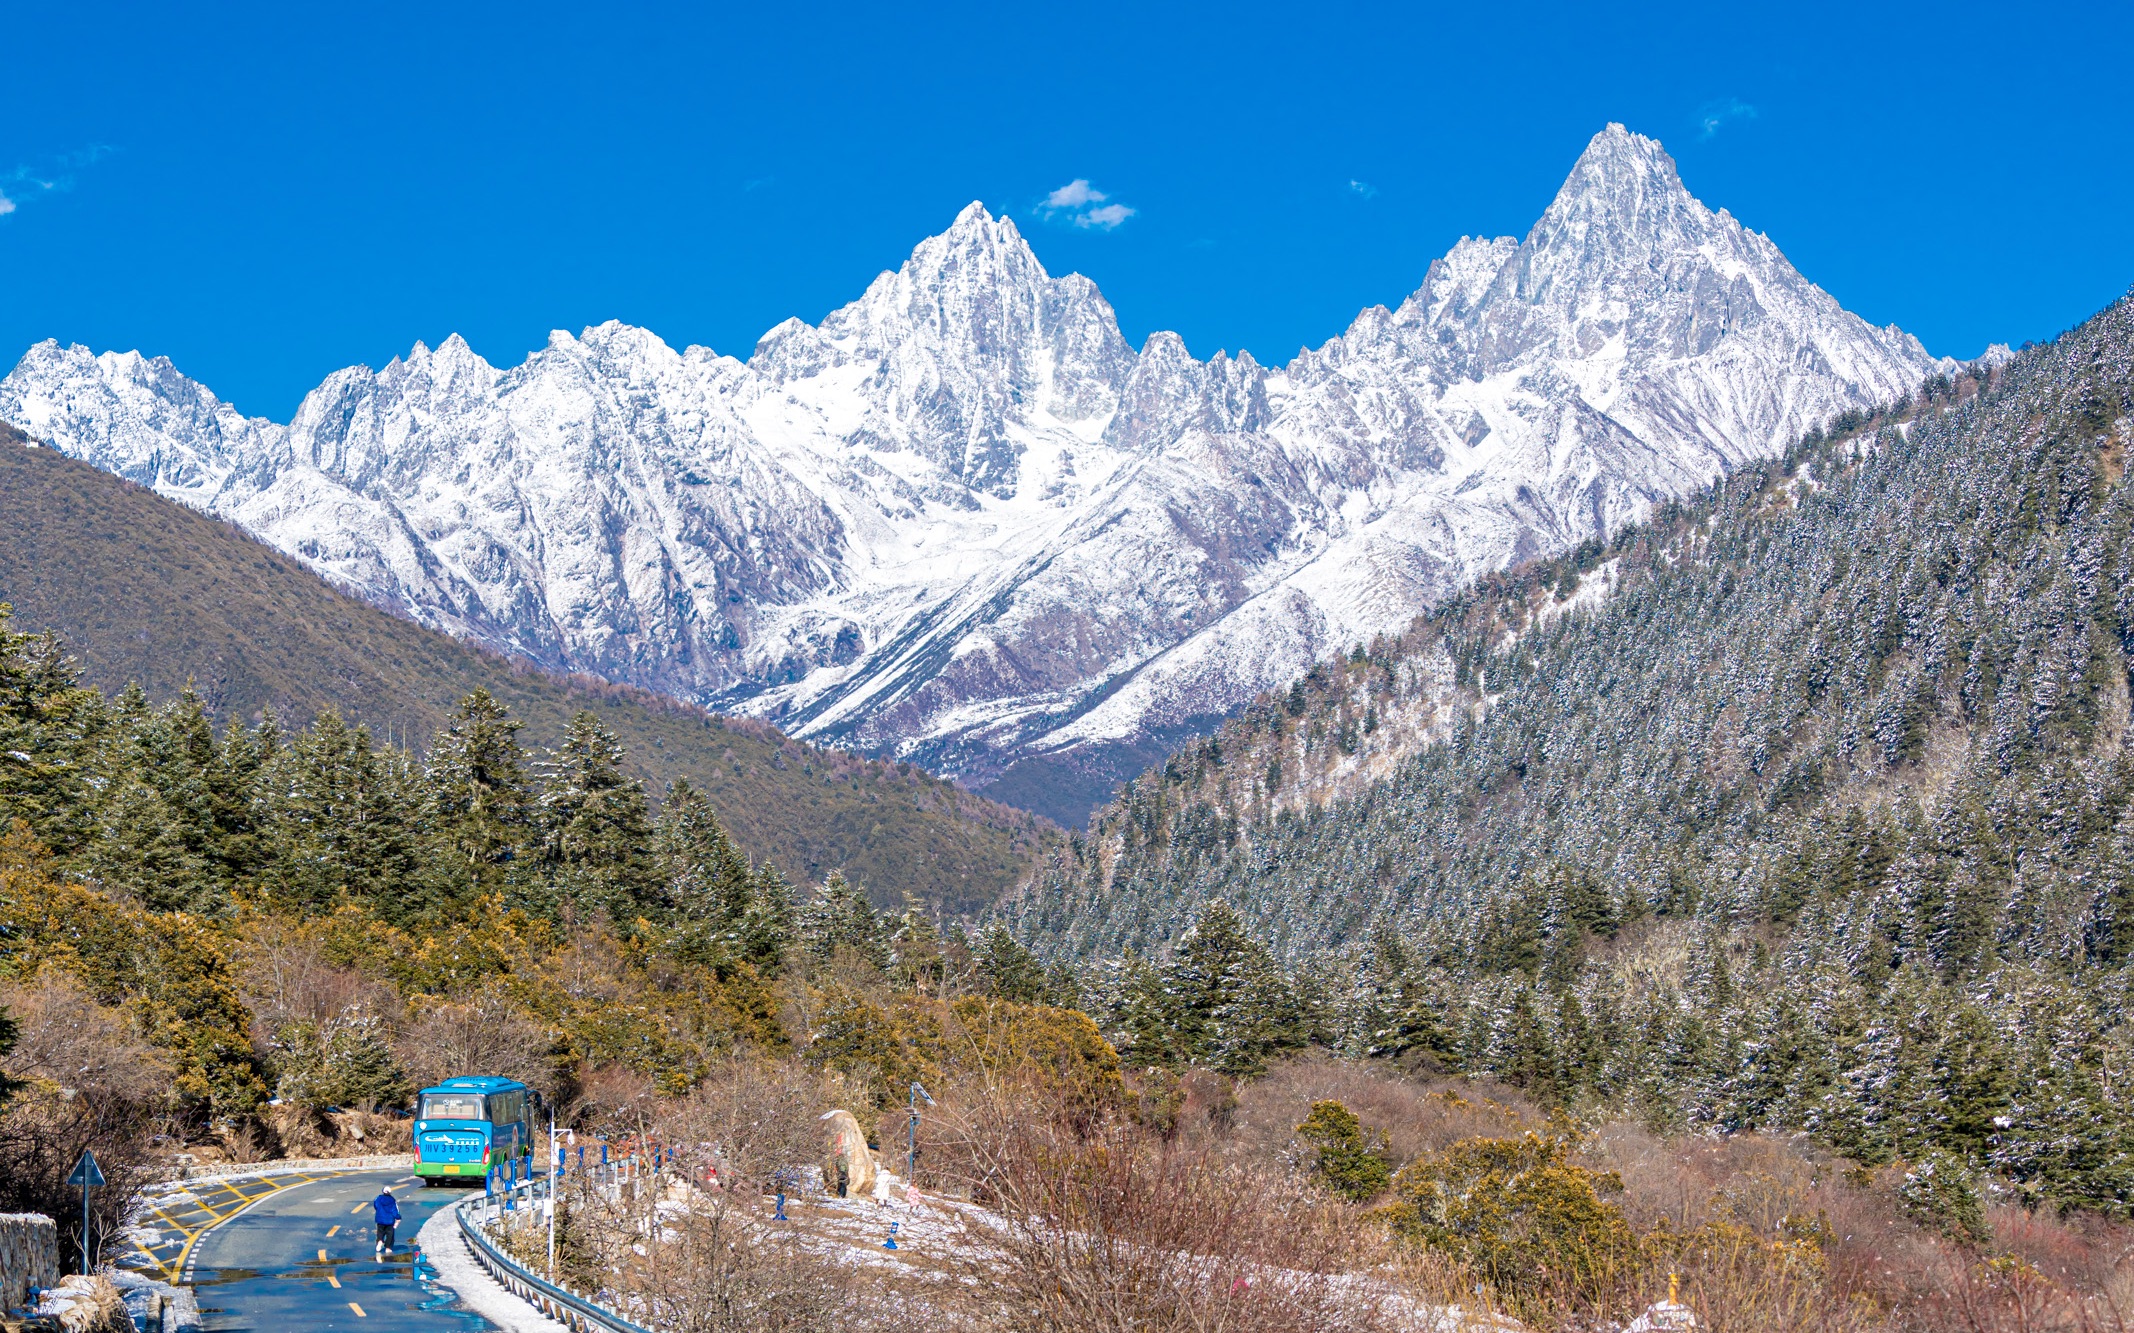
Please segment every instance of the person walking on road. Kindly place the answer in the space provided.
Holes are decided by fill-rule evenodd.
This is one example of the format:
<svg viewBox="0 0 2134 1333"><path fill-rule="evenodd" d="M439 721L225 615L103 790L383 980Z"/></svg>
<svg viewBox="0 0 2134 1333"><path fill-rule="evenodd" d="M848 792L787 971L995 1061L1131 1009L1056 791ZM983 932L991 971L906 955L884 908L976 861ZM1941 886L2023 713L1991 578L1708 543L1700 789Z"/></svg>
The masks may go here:
<svg viewBox="0 0 2134 1333"><path fill-rule="evenodd" d="M395 1246L395 1228L401 1217L397 1202L391 1192L390 1187L386 1185L372 1201L376 1225L376 1257L383 1259Z"/></svg>

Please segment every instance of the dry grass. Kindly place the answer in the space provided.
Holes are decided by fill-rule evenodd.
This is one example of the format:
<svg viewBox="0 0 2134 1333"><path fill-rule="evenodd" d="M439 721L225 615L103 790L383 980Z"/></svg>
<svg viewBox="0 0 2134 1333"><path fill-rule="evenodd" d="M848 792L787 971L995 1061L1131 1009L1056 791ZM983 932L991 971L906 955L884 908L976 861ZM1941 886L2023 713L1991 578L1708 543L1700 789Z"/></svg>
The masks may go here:
<svg viewBox="0 0 2134 1333"><path fill-rule="evenodd" d="M1304 1120L1315 1100L1338 1100L1356 1113L1366 1126L1380 1133L1394 1165L1475 1137L1505 1138L1548 1129L1548 1118L1512 1089L1484 1081L1408 1078L1385 1066L1341 1060L1315 1053L1272 1068L1266 1076L1233 1090L1231 1107L1220 1120L1206 1116L1194 1118L1186 1131L1189 1138L1203 1139L1227 1155L1267 1161L1293 1156L1296 1126ZM1201 1079L1228 1082L1202 1074Z"/></svg>

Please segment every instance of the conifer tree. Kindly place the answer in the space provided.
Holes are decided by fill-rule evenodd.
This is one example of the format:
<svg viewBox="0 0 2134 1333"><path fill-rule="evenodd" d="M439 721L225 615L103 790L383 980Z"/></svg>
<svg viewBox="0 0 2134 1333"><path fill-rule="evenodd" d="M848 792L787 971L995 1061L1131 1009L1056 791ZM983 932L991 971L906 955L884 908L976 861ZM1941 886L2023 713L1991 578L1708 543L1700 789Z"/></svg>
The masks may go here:
<svg viewBox="0 0 2134 1333"><path fill-rule="evenodd" d="M709 801L683 777L671 785L655 828L655 848L667 883L666 894L681 917L690 921L713 921L727 927L737 926L755 904L755 870L714 814Z"/></svg>
<svg viewBox="0 0 2134 1333"><path fill-rule="evenodd" d="M669 905L652 850L652 825L642 783L623 772L624 751L618 739L587 711L572 717L562 743L542 761L537 815L543 863L561 900L606 913L614 921L627 922L642 914L662 915Z"/></svg>
<svg viewBox="0 0 2134 1333"><path fill-rule="evenodd" d="M457 902L503 889L508 869L535 832L524 757L516 738L520 725L483 687L464 698L443 733L433 738L428 773L432 821L449 859L448 891Z"/></svg>
<svg viewBox="0 0 2134 1333"><path fill-rule="evenodd" d="M892 955L886 927L862 890L848 882L841 871L833 871L825 880L816 899L798 912L797 941L818 959L831 960L840 948L850 948L875 969L887 971Z"/></svg>
<svg viewBox="0 0 2134 1333"><path fill-rule="evenodd" d="M265 769L269 885L283 899L309 911L323 911L343 903L372 907L391 920L414 920L432 905L416 886L417 830L410 826L414 795L407 774L396 775L374 750L367 729L349 727L330 709L292 739Z"/></svg>
<svg viewBox="0 0 2134 1333"><path fill-rule="evenodd" d="M1017 941L1002 923L995 922L984 931L974 952L974 962L988 994L1020 1003L1039 1003L1045 998L1048 980L1038 957Z"/></svg>

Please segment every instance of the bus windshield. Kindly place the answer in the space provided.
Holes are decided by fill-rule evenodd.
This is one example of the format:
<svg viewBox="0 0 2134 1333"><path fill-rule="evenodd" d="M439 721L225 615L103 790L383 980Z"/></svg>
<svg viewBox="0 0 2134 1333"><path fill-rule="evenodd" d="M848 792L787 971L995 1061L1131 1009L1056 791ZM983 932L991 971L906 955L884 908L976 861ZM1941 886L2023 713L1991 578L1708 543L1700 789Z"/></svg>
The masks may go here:
<svg viewBox="0 0 2134 1333"><path fill-rule="evenodd" d="M419 1119L437 1119L486 1120L482 1096L477 1093L428 1093L423 1096Z"/></svg>

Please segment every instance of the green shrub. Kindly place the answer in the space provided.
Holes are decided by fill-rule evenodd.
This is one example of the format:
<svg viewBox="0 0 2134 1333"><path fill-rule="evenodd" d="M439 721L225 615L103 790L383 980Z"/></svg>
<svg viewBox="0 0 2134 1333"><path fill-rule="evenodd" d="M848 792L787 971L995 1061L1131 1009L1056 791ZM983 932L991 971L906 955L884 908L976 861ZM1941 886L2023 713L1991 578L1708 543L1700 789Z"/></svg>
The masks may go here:
<svg viewBox="0 0 2134 1333"><path fill-rule="evenodd" d="M1312 1168L1332 1191L1354 1201L1368 1200L1384 1192L1392 1176L1392 1165L1384 1155L1382 1143L1367 1135L1358 1117L1340 1101L1324 1100L1314 1102L1306 1119L1296 1127L1296 1133L1313 1151Z"/></svg>
<svg viewBox="0 0 2134 1333"><path fill-rule="evenodd" d="M1395 1201L1378 1212L1395 1235L1440 1251L1469 1267L1508 1296L1568 1287L1596 1294L1620 1268L1637 1257L1637 1241L1623 1213L1601 1196L1622 1191L1621 1179L1613 1173L1597 1173L1569 1161L1567 1141L1528 1134L1518 1138L1474 1138L1413 1160L1392 1177Z"/></svg>

